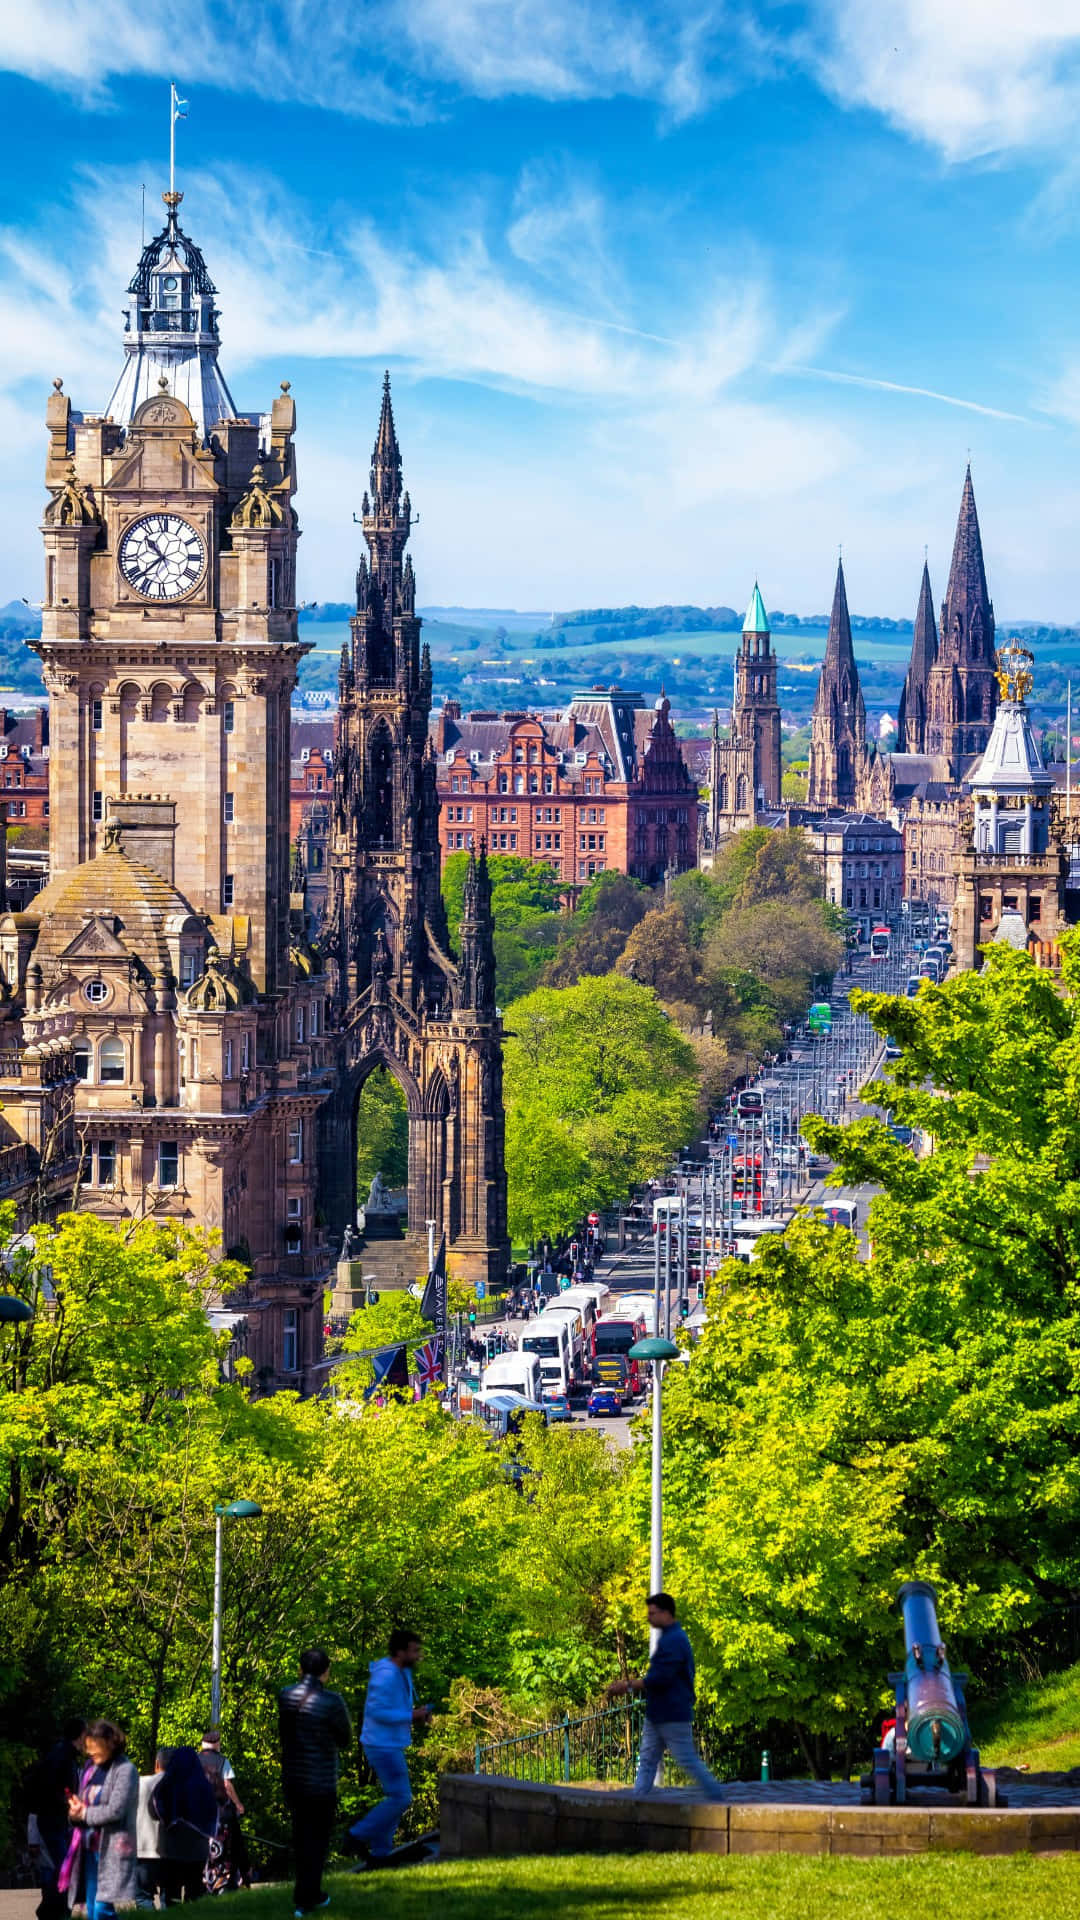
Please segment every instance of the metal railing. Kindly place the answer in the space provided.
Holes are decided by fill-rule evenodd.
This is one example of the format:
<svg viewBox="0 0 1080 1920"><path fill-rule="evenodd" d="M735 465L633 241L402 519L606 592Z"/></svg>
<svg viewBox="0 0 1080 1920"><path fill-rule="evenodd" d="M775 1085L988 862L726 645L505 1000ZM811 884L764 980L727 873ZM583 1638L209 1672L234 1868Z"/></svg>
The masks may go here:
<svg viewBox="0 0 1080 1920"><path fill-rule="evenodd" d="M537 1783L584 1781L608 1781L633 1784L644 1717L644 1701L635 1699L623 1704L573 1718L568 1716L537 1729L502 1741L476 1744L474 1770L478 1774L494 1774Z"/></svg>

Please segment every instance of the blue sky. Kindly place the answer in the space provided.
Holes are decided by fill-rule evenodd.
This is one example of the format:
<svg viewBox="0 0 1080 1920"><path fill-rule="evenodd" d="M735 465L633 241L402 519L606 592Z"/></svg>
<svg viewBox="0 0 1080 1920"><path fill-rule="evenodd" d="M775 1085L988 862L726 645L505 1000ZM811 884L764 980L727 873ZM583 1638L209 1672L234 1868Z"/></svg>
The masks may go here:
<svg viewBox="0 0 1080 1920"><path fill-rule="evenodd" d="M181 11L123 0L25 0L4 10L0 113L5 198L0 214L0 599L39 591L44 402L54 374L87 412L104 406L120 363L120 303L139 251L141 185L154 220L167 167L168 79L191 101L177 138L183 225L202 245L221 295L222 365L240 407L266 406L285 376L298 403L303 592L323 599L348 598L383 365L391 367L408 483L421 520L413 540L422 602L547 608L640 601L744 602L758 573L768 605L809 613L827 607L840 543L853 611L913 614L925 545L940 599L969 449L998 618L1080 619L1080 168L1072 140L1080 98L1080 9L1075 0L756 0L699 0L681 8L564 0L398 0L334 9L305 0L189 0Z"/></svg>

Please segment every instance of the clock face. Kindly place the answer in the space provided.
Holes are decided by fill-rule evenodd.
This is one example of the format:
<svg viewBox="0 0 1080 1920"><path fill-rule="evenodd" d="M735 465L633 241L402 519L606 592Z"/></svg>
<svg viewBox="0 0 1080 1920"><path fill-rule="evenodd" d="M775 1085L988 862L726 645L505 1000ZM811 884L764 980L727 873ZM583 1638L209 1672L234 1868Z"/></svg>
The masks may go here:
<svg viewBox="0 0 1080 1920"><path fill-rule="evenodd" d="M187 594L203 574L206 563L205 545L198 531L186 521L175 514L160 512L146 515L133 522L124 533L119 550L119 564L125 579L137 593L151 600L175 600Z"/></svg>

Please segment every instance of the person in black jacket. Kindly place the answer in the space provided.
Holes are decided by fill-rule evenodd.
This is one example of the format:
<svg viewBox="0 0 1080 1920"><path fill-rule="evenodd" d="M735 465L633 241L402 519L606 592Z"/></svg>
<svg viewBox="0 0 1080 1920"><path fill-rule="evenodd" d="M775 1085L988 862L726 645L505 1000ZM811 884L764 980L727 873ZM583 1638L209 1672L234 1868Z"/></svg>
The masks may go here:
<svg viewBox="0 0 1080 1920"><path fill-rule="evenodd" d="M58 1890L57 1881L71 1834L67 1799L77 1791L86 1733L86 1721L77 1717L65 1723L61 1737L32 1768L27 1783L29 1849L37 1871L42 1897L36 1909L38 1920L65 1920L69 1910L68 1895Z"/></svg>
<svg viewBox="0 0 1080 1920"><path fill-rule="evenodd" d="M301 1655L299 1680L278 1693L283 1792L291 1815L296 1872L294 1899L296 1920L313 1910L329 1906L329 1897L322 1892L322 1877L336 1814L340 1754L352 1741L352 1727L344 1698L324 1685L331 1661L323 1649L311 1648Z"/></svg>
<svg viewBox="0 0 1080 1920"><path fill-rule="evenodd" d="M613 1696L641 1690L645 1696L645 1719L634 1792L643 1795L651 1791L665 1750L712 1802L724 1798L721 1784L703 1763L693 1741L692 1724L695 1700L695 1663L690 1641L676 1619L676 1605L670 1594L659 1592L648 1597L646 1608L649 1625L658 1635L645 1676L613 1682L606 1691Z"/></svg>

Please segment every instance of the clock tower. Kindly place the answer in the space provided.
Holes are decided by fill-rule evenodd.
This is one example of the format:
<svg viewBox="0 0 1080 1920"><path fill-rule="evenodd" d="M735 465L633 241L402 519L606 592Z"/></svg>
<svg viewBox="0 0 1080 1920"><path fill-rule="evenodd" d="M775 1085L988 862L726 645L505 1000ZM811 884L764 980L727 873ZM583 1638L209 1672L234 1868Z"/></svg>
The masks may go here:
<svg viewBox="0 0 1080 1920"><path fill-rule="evenodd" d="M47 485L51 495L43 526L46 576L40 651L51 700L50 873L56 879L101 852L112 800L166 793L175 806L174 882L196 911L211 918L220 948L242 956L258 989L273 993L286 979L289 932L289 702L304 644L297 639L294 407L286 382L267 413L238 413L218 364L218 314L203 254L177 223L180 194L170 193L165 227L144 249L129 289L123 369L104 415L75 412L58 382L48 405Z"/></svg>

